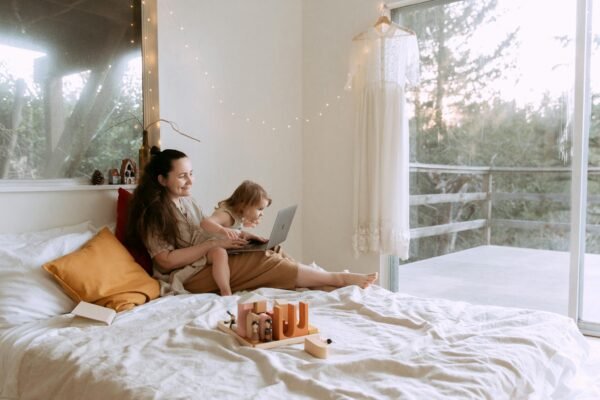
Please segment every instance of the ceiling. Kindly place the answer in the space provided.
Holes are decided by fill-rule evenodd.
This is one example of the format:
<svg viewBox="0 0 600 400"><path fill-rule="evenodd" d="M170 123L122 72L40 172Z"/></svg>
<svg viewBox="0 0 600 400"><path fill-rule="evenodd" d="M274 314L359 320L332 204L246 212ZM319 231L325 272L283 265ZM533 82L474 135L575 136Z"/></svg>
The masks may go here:
<svg viewBox="0 0 600 400"><path fill-rule="evenodd" d="M139 48L141 16L140 0L0 0L0 44L40 51L61 60L62 64L74 68L94 64L106 58L107 53L118 53Z"/></svg>

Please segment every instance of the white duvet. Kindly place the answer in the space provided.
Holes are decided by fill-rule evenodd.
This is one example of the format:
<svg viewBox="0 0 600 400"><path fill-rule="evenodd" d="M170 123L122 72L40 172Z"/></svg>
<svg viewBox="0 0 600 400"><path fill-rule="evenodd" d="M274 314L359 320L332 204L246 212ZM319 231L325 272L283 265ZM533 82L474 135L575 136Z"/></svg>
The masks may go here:
<svg viewBox="0 0 600 400"><path fill-rule="evenodd" d="M10 329L1 333L0 361L2 398L14 399L246 399L553 399L600 399L597 377L587 365L588 345L571 320L556 314L537 311L473 305L465 303L411 297L374 287L364 290L348 287L329 293L312 291L298 292L264 289L256 291L269 298L308 301L310 323L320 329L322 335L333 340L326 360L314 358L297 345L265 350L242 347L230 336L216 329L217 321L227 319L226 310L235 310L237 297L222 298L215 295L184 295L162 298L118 315L110 327L67 315Z"/></svg>

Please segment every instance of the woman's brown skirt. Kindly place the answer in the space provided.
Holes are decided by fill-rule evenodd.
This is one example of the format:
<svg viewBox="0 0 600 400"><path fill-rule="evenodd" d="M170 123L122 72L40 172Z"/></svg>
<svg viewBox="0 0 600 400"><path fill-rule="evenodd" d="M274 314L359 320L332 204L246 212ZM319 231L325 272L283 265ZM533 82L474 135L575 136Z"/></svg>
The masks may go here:
<svg viewBox="0 0 600 400"><path fill-rule="evenodd" d="M279 246L273 250L251 252L229 255L230 279L230 284L232 292L244 290L250 290L265 287L294 290L298 271L298 263L283 252ZM219 292L219 289L212 276L212 266L209 265L198 273L187 280L184 284L185 289L193 293Z"/></svg>

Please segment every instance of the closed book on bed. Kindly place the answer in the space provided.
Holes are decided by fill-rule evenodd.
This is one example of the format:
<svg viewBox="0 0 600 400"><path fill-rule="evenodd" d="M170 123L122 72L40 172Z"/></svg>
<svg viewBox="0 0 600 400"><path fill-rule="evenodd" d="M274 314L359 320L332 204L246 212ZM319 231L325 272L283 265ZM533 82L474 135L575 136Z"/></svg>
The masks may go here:
<svg viewBox="0 0 600 400"><path fill-rule="evenodd" d="M73 309L72 314L82 317L98 321L103 322L108 325L110 325L116 315L116 311L110 308L105 307L83 301L82 301Z"/></svg>

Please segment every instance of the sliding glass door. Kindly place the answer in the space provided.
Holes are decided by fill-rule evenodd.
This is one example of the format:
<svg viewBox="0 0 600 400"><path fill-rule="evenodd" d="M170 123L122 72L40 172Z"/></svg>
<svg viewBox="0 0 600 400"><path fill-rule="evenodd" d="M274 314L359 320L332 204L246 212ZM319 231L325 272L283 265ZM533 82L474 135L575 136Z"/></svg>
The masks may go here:
<svg viewBox="0 0 600 400"><path fill-rule="evenodd" d="M391 287L416 295L442 297L479 303L542 309L576 317L583 324L600 321L600 227L600 22L597 16L600 0L490 0L420 1L409 0L393 3L392 20L416 32L421 58L421 84L410 93L411 167L411 252L409 261L393 268ZM583 112L590 104L583 91L590 83L582 71L589 71L589 57L583 57L581 34L594 24L577 16L578 9L589 9L593 1L595 12L595 30L588 36L591 52L591 119L583 124ZM583 128L590 127L589 139Z"/></svg>
<svg viewBox="0 0 600 400"><path fill-rule="evenodd" d="M592 8L588 23L591 23L591 33L588 37L590 48L590 66L589 93L587 97L591 103L586 106L590 117L585 117L589 127L589 137L587 141L588 155L587 188L588 192L587 201L587 209L585 214L587 229L585 235L585 256L583 260L583 268L580 276L582 280L581 290L580 313L580 325L589 333L600 335L600 199L600 0L587 0Z"/></svg>

